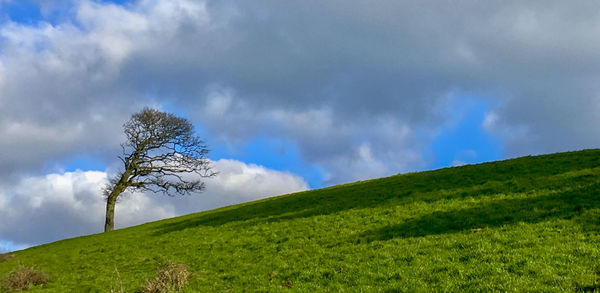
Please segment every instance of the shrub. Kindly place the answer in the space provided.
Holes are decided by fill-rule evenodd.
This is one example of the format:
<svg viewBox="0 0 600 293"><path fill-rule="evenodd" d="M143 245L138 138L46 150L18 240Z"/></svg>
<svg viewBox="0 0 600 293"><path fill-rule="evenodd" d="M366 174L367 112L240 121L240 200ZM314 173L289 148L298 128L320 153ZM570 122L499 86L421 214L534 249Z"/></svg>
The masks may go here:
<svg viewBox="0 0 600 293"><path fill-rule="evenodd" d="M186 283L189 276L189 273L186 265L182 264L175 264L169 263L158 270L157 274L153 280L148 280L142 292L147 293L160 293L176 291L182 290Z"/></svg>
<svg viewBox="0 0 600 293"><path fill-rule="evenodd" d="M38 271L33 267L26 267L21 265L9 275L5 282L4 287L11 290L20 291L29 288L33 286L41 285L45 284L49 282L49 278L47 274L43 272Z"/></svg>

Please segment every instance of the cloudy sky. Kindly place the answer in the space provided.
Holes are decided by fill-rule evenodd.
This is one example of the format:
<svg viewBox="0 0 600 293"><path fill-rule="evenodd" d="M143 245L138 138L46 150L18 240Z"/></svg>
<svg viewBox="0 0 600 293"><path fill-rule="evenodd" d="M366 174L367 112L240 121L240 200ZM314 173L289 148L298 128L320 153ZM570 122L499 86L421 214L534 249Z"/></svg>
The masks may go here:
<svg viewBox="0 0 600 293"><path fill-rule="evenodd" d="M600 137L600 3L592 1L269 1L205 0L66 1L0 0L0 250L12 250L73 236L102 232L104 209L100 188L118 167L123 123L135 112L148 105L190 119L212 150L210 158L221 175L207 182L208 189L199 195L172 198L149 194L128 194L116 209L117 228L273 195L407 172L528 155L599 147Z"/></svg>

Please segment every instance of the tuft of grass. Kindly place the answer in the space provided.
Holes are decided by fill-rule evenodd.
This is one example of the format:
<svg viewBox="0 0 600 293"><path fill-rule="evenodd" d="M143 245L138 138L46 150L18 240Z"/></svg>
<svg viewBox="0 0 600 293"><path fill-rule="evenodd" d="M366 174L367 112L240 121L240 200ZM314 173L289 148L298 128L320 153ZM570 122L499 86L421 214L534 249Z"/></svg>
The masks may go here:
<svg viewBox="0 0 600 293"><path fill-rule="evenodd" d="M37 270L33 267L28 267L20 265L17 269L10 273L8 277L5 281L4 288L11 290L17 291L21 291L32 287L46 284L49 282L49 278L47 274L43 272Z"/></svg>
<svg viewBox="0 0 600 293"><path fill-rule="evenodd" d="M117 268L115 266L114 275L114 287L112 284L111 287L110 293L125 293L120 275L120 274Z"/></svg>
<svg viewBox="0 0 600 293"><path fill-rule="evenodd" d="M181 291L184 287L188 280L189 274L187 265L182 264L178 264L168 263L158 270L155 277L151 280L147 280L146 284L142 291L144 293L164 293L176 291Z"/></svg>
<svg viewBox="0 0 600 293"><path fill-rule="evenodd" d="M0 262L3 262L11 259L15 257L15 255L13 254L8 253L4 254L0 254Z"/></svg>

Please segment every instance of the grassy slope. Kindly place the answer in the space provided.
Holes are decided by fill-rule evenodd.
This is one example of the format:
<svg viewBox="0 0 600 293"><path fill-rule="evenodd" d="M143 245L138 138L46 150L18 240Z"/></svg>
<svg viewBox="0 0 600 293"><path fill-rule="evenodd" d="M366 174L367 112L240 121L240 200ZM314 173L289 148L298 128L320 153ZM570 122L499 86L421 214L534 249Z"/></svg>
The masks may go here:
<svg viewBox="0 0 600 293"><path fill-rule="evenodd" d="M50 275L52 281L43 288L33 288L30 292L107 292L121 281L127 292L135 291L152 275L157 265L169 261L190 265L194 275L185 292L208 291L267 291L294 290L307 292L328 291L372 291L477 290L528 291L600 290L600 149L519 159L395 176L284 196L151 223L108 233L69 239L16 252L16 257L0 264L0 276L4 276L19 263L36 266Z"/></svg>

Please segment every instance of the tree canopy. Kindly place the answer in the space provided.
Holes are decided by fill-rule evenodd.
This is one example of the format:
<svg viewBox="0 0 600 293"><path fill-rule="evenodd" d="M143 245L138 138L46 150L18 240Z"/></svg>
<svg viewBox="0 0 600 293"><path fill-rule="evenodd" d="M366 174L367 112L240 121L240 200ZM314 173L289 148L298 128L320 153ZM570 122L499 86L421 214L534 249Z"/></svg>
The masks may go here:
<svg viewBox="0 0 600 293"><path fill-rule="evenodd" d="M209 150L202 139L194 132L193 126L187 119L178 117L172 114L149 108L145 108L141 111L132 115L130 119L123 126L127 141L122 144L123 153L120 157L124 168L110 180L104 191L107 199L107 206L105 231L114 230L114 210L118 197L128 189L161 193L172 196L177 194L184 195L202 191L206 187L203 179L217 175L211 168L210 161L207 157Z"/></svg>

